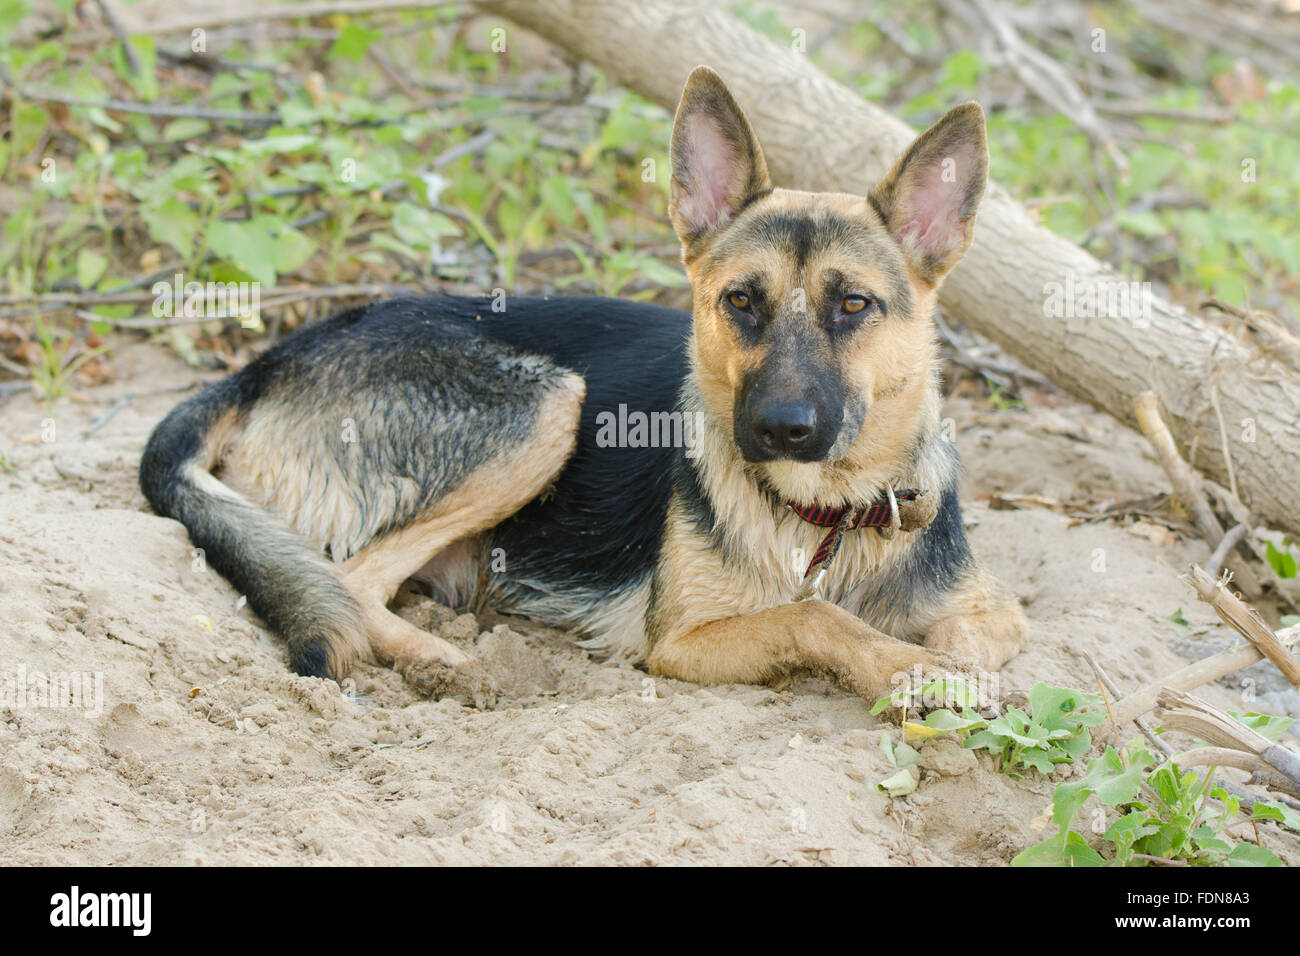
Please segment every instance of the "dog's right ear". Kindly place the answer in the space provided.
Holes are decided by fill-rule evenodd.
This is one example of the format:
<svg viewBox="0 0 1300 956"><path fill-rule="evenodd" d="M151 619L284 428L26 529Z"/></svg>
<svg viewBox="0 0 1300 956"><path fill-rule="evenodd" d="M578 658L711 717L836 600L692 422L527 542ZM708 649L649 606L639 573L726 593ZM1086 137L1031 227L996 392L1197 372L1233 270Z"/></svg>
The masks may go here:
<svg viewBox="0 0 1300 956"><path fill-rule="evenodd" d="M702 65L690 73L677 109L670 147L671 171L669 214L683 247L685 261L690 262L706 247L710 238L731 219L744 205L772 189L764 156L749 122L718 74Z"/></svg>

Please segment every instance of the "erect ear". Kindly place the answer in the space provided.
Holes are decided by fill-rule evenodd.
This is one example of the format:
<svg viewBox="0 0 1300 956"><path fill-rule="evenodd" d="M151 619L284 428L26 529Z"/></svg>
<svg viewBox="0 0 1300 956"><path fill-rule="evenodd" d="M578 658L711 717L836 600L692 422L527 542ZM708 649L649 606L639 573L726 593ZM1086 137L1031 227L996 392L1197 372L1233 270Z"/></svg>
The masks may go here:
<svg viewBox="0 0 1300 956"><path fill-rule="evenodd" d="M959 261L970 245L975 214L987 181L988 156L983 109L973 100L953 109L919 136L868 198L904 251L912 270L921 280L934 285Z"/></svg>
<svg viewBox="0 0 1300 956"><path fill-rule="evenodd" d="M675 229L682 242L687 261L697 256L717 230L726 224L747 202L772 190L764 157L749 122L716 72L701 65L690 74L677 109L670 147L671 171L669 213Z"/></svg>

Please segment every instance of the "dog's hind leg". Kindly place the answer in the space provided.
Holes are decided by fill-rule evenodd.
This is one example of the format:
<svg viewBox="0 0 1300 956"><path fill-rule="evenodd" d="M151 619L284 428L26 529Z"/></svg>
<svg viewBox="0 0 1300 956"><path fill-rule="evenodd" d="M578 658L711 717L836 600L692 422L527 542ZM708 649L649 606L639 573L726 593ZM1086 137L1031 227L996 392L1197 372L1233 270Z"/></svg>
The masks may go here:
<svg viewBox="0 0 1300 956"><path fill-rule="evenodd" d="M531 436L471 471L458 486L441 496L424 515L372 542L342 564L342 582L358 602L373 652L380 660L390 662L422 692L436 696L450 692L467 692L478 702L491 701L491 685L474 658L435 635L416 628L388 610L387 605L401 584L448 546L467 537L488 530L534 499L556 478L575 447L584 387L582 378L569 373L538 398Z"/></svg>

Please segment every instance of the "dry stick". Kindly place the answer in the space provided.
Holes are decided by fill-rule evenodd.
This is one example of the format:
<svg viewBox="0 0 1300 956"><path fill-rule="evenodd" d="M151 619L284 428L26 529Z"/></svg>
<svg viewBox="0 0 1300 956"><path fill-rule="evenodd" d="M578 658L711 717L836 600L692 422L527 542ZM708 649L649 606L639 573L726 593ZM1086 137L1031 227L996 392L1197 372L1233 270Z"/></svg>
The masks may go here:
<svg viewBox="0 0 1300 956"><path fill-rule="evenodd" d="M1153 746L1167 757L1172 757L1174 753L1173 748L1155 733L1146 719L1140 716L1136 718L1134 722L1140 731ZM1083 655L1085 660L1094 671L1098 679L1108 692L1118 701L1122 697L1117 687L1090 653L1085 651ZM1117 737L1120 731L1120 724L1116 722L1113 726ZM1107 706L1113 721L1114 715L1108 701Z"/></svg>
<svg viewBox="0 0 1300 956"><path fill-rule="evenodd" d="M1229 590L1222 579L1216 579L1194 564L1189 575L1189 580L1200 599L1211 605L1219 617L1249 640L1256 648L1276 666L1293 686L1300 687L1300 661L1287 649L1254 609L1248 606Z"/></svg>
<svg viewBox="0 0 1300 956"><path fill-rule="evenodd" d="M17 91L21 98L41 102L51 102L74 106L96 107L111 111L135 113L153 116L170 118L174 117L193 118L221 121L271 124L280 121L280 117L273 114L261 114L244 111L208 109L175 105L149 104L115 99L95 100L72 96L49 91L41 91L22 88Z"/></svg>
<svg viewBox="0 0 1300 956"><path fill-rule="evenodd" d="M1247 771L1254 772L1268 769L1268 765L1257 755L1236 749L1220 747L1198 747L1173 755L1172 760L1182 769L1198 766L1228 766Z"/></svg>
<svg viewBox="0 0 1300 956"><path fill-rule="evenodd" d="M1180 455L1172 435L1161 417L1158 398L1153 391L1145 391L1134 400L1134 411L1141 430L1152 446L1173 487L1174 493L1186 508L1206 541L1213 547L1223 539L1225 532L1206 499L1201 476ZM1244 591L1253 595L1261 593L1260 584L1252 569L1237 557L1229 562L1235 578Z"/></svg>
<svg viewBox="0 0 1300 956"><path fill-rule="evenodd" d="M1113 707L1116 724L1122 726L1153 709L1162 688L1190 691L1266 659L1256 646L1248 642L1244 645L1222 652L1189 665L1163 678L1143 686L1118 702ZM1300 639L1300 624L1278 633L1278 640L1285 646L1290 646Z"/></svg>
<svg viewBox="0 0 1300 956"><path fill-rule="evenodd" d="M1255 525L1255 519L1248 508L1226 488L1207 478L1204 482L1205 489L1213 495L1223 510L1236 522L1245 526L1247 531L1240 541L1246 552L1255 557L1267 580L1273 584L1275 595L1294 611L1300 612L1300 605L1290 592L1295 585L1295 580L1282 579L1268 562L1266 548L1248 531ZM1221 568L1213 571L1216 575Z"/></svg>
<svg viewBox="0 0 1300 956"><path fill-rule="evenodd" d="M352 2L320 2L271 6L229 13L198 15L153 25L139 24L133 32L156 35L177 32L189 32L196 28L210 30L222 27L279 20L299 20L339 14L359 15L402 10L424 10L459 6L458 0L352 0Z"/></svg>
<svg viewBox="0 0 1300 956"><path fill-rule="evenodd" d="M1245 525L1240 523L1235 525L1225 533L1222 539L1213 551L1207 564L1207 572L1213 576L1217 576L1222 569L1222 565L1231 551L1244 537L1247 530Z"/></svg>
<svg viewBox="0 0 1300 956"><path fill-rule="evenodd" d="M1226 427L1221 407L1218 399L1216 386L1212 382L1209 391L1210 402L1215 413L1219 429L1220 438L1228 481L1228 487L1233 497L1239 499L1239 495Z"/></svg>
<svg viewBox="0 0 1300 956"><path fill-rule="evenodd" d="M1207 741L1211 747L1193 750L1174 759L1184 761L1178 765L1227 765L1250 771L1255 775L1251 781L1265 780L1266 784L1295 796L1300 796L1300 756L1202 700L1181 692L1163 689L1158 698L1159 713L1162 724L1170 729L1182 731Z"/></svg>
<svg viewBox="0 0 1300 956"><path fill-rule="evenodd" d="M326 298L374 297L382 295L405 294L421 291L408 286L377 284L345 284L330 286L276 286L266 290L258 308L262 310L280 308L297 302ZM203 315L162 318L131 317L127 318L111 318L74 308L74 315L87 321L104 323L117 328L132 330L149 330L226 321L240 321L239 315ZM118 296L111 297L113 301L154 301L158 296L141 294L133 298ZM107 301L109 297L104 297L98 301ZM62 308L70 307L66 304Z"/></svg>
<svg viewBox="0 0 1300 956"><path fill-rule="evenodd" d="M128 33L117 13L115 3L111 0L96 0L107 24L117 37L122 45L124 55L133 75L140 76L142 72L142 66L137 52L130 41Z"/></svg>

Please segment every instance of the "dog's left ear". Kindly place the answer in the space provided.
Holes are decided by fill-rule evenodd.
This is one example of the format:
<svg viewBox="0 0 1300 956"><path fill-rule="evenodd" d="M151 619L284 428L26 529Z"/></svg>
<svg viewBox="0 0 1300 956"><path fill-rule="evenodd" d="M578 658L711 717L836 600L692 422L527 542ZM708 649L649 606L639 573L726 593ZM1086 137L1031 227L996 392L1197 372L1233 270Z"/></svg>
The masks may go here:
<svg viewBox="0 0 1300 956"><path fill-rule="evenodd" d="M984 112L978 103L971 101L953 109L919 136L868 198L904 251L915 274L924 282L935 285L963 256L971 243L975 213L987 182L988 157Z"/></svg>
<svg viewBox="0 0 1300 956"><path fill-rule="evenodd" d="M748 202L772 189L765 159L749 122L718 74L707 67L699 66L689 76L676 112L670 148L671 170L669 213L688 262L699 254L717 232Z"/></svg>

